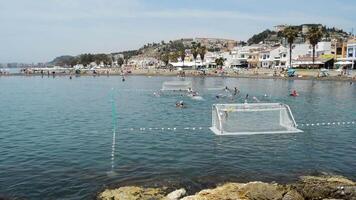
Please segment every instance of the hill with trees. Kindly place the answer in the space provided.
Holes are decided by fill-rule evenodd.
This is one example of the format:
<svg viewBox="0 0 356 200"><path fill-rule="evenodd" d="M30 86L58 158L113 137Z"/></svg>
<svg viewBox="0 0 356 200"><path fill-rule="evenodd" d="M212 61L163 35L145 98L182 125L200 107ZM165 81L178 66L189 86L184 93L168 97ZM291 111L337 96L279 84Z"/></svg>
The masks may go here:
<svg viewBox="0 0 356 200"><path fill-rule="evenodd" d="M345 32L344 30L333 27L327 27L320 24L301 24L303 25L291 26L294 28L299 32L298 37L295 41L305 42L305 37L302 33L303 26L308 26L309 28L316 27L321 27L321 28L323 35L323 40L325 41L329 41L333 39L342 40L350 36L350 33ZM248 44L271 43L283 43L283 40L284 38L281 30L280 32L269 30L271 29L266 29L260 33L253 35L247 42Z"/></svg>

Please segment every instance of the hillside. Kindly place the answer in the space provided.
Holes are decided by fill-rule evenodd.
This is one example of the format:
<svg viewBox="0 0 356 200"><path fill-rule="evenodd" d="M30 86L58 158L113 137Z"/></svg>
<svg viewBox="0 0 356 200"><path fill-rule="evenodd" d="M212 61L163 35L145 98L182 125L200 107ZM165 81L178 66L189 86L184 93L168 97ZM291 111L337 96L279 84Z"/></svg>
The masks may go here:
<svg viewBox="0 0 356 200"><path fill-rule="evenodd" d="M342 40L348 37L349 33L346 32L341 29L338 29L334 27L330 28L322 25L320 24L305 24L301 25L294 26L299 32L299 38L297 38L296 42L304 42L305 40L305 32L308 30L303 31L303 27L309 27L318 26L322 29L324 36L323 40L328 41L332 40L333 39ZM254 35L246 42L249 44L258 44L262 42L263 43L283 43L283 35L281 30L273 30L267 29L259 33Z"/></svg>

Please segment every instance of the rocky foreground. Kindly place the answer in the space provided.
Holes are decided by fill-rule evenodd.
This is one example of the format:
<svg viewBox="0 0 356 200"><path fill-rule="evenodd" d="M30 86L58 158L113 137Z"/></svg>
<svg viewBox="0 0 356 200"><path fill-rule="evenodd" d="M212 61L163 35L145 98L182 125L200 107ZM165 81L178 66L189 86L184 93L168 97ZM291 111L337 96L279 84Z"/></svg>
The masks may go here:
<svg viewBox="0 0 356 200"><path fill-rule="evenodd" d="M275 183L252 182L246 183L227 183L212 189L206 189L199 192L194 195L187 195L186 190L182 188L169 193L163 189L159 188L124 187L116 189L107 189L98 195L98 200L356 200L356 183L343 177L337 176L304 176L296 183L288 185L282 185Z"/></svg>

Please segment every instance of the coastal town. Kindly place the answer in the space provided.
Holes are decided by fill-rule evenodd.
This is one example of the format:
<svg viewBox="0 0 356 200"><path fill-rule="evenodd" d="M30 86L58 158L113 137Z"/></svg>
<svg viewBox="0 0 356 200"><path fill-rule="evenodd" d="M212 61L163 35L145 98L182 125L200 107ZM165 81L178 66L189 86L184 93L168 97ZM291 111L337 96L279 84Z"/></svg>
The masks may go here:
<svg viewBox="0 0 356 200"><path fill-rule="evenodd" d="M1 0L0 5L0 50L0 200L78 199L115 200L356 200L356 42L356 0L298 0L294 1L274 0L89 0Z"/></svg>
<svg viewBox="0 0 356 200"><path fill-rule="evenodd" d="M36 65L20 65L22 74L88 74L93 75L108 74L177 75L245 76L257 75L279 77L327 77L331 76L355 79L354 69L356 61L356 38L353 34L334 28L327 28L319 24L305 24L300 26L281 25L275 26L273 31L267 30L254 36L247 42L228 39L210 38L187 38L166 42L147 44L138 50L107 54L84 54L77 56L62 56L49 63L40 63ZM3 64L2 69L12 64ZM2 70L0 74L6 74L6 70Z"/></svg>

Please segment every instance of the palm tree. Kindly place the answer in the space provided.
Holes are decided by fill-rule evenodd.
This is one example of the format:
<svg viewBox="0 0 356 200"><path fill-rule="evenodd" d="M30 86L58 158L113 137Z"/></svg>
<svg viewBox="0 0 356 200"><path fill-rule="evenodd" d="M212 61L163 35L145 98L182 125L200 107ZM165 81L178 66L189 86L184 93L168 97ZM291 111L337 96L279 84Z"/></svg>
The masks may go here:
<svg viewBox="0 0 356 200"><path fill-rule="evenodd" d="M186 56L185 51L183 48L180 52L179 50L179 55L183 63L183 67L184 67L184 63L185 59Z"/></svg>
<svg viewBox="0 0 356 200"><path fill-rule="evenodd" d="M199 49L199 54L202 61L203 66L204 64L204 60L206 52L206 47L205 46L201 46Z"/></svg>
<svg viewBox="0 0 356 200"><path fill-rule="evenodd" d="M291 68L292 64L292 47L296 37L298 36L298 30L294 27L290 26L286 28L285 28L283 32L283 35L284 37L287 41L289 45L289 65Z"/></svg>
<svg viewBox="0 0 356 200"><path fill-rule="evenodd" d="M315 63L315 48L316 46L320 41L323 35L323 34L322 30L318 27L311 27L308 32L306 36L313 48L312 57L313 67Z"/></svg>
<svg viewBox="0 0 356 200"><path fill-rule="evenodd" d="M196 68L196 61L197 57L199 54L199 46L195 44L193 44L191 51L192 54L195 62L195 70Z"/></svg>
<svg viewBox="0 0 356 200"><path fill-rule="evenodd" d="M221 57L219 59L218 57L215 61L216 65L220 67L220 70L224 64L225 59Z"/></svg>

